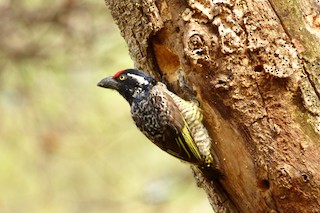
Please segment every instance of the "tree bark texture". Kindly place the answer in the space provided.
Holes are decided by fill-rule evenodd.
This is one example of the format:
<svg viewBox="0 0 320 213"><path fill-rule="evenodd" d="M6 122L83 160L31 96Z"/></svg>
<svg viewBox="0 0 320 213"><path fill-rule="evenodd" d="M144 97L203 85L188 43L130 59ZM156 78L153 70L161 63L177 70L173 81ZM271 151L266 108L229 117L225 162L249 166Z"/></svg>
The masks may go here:
<svg viewBox="0 0 320 213"><path fill-rule="evenodd" d="M298 0L294 1L282 0L183 0L105 0L128 45L131 56L137 68L150 72L159 80L163 81L175 92L183 97L194 90L204 112L204 122L213 141L212 154L218 159L217 166L224 173L225 178L219 181L210 181L206 176L194 169L199 184L207 193L214 210L218 212L319 212L320 206L320 59L320 3L316 0ZM187 85L180 84L181 74Z"/></svg>

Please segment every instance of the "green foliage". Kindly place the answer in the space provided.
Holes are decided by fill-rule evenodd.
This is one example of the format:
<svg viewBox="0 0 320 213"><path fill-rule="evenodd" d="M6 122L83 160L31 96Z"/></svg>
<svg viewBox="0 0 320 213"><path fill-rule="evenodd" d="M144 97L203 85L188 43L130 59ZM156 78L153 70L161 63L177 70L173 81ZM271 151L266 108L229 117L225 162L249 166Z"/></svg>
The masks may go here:
<svg viewBox="0 0 320 213"><path fill-rule="evenodd" d="M95 85L100 79L120 69L134 66L127 54L127 48L105 7L104 2L56 1L52 4L46 4L41 1L25 1L7 1L0 3L1 29L0 48L0 166L0 212L150 212L209 212L210 208L203 192L195 186L194 180L188 167L161 151L149 142L136 128L130 118L128 104L119 95L114 92L99 88Z"/></svg>

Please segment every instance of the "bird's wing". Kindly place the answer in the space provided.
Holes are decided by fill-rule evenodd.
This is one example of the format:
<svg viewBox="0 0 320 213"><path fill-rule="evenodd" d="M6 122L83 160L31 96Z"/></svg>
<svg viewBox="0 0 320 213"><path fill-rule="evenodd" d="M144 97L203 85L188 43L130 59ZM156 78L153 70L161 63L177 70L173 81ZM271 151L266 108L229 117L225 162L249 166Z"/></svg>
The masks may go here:
<svg viewBox="0 0 320 213"><path fill-rule="evenodd" d="M192 136L188 125L182 114L172 98L165 91L161 91L161 87L159 92L157 91L154 98L161 102L165 105L166 111L161 119L163 119L165 124L163 127L163 132L164 132L162 141L155 141L156 144L162 149L168 153L180 159L191 163L198 164L202 163L202 158L198 148ZM159 104L155 104L155 106L161 106Z"/></svg>

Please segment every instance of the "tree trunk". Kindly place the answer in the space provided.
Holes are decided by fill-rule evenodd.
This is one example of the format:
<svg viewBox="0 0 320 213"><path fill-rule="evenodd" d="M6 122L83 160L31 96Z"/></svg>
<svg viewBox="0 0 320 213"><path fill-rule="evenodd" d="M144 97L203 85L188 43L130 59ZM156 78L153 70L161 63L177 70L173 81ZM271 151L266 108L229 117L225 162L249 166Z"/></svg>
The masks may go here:
<svg viewBox="0 0 320 213"><path fill-rule="evenodd" d="M195 170L199 184L207 193L214 210L220 212L318 212L320 208L320 54L320 17L319 13L320 3L314 0L281 1L225 0L105 0L127 43L136 67L151 73L159 80L166 82L170 89L183 96L186 89L179 84L179 74L183 76L188 86L194 90L203 110L205 124L213 141L212 153L218 159L217 166L224 173L225 178L218 181L211 181L204 175Z"/></svg>

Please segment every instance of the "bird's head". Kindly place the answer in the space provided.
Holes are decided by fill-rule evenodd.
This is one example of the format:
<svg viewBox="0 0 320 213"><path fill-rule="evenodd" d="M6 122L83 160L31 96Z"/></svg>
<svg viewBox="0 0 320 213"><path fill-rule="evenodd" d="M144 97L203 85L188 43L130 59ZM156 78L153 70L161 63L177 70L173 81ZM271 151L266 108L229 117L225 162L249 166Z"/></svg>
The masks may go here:
<svg viewBox="0 0 320 213"><path fill-rule="evenodd" d="M101 87L117 90L131 105L132 101L136 98L136 96L143 92L146 92L156 84L156 82L154 78L153 78L149 75L139 70L135 69L125 69L127 70L122 70L113 75L114 76L107 77L101 80L97 85Z"/></svg>

